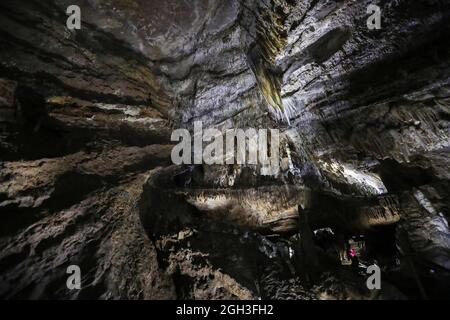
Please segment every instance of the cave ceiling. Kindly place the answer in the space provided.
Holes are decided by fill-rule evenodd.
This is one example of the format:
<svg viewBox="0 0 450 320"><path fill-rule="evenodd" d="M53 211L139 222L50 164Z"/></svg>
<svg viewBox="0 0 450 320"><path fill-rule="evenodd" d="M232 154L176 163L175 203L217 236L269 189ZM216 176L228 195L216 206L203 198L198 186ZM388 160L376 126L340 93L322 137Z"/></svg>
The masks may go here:
<svg viewBox="0 0 450 320"><path fill-rule="evenodd" d="M449 221L450 159L450 2L443 0L226 0L78 0L24 1L3 0L0 4L0 278L0 298L175 299L337 299L450 298L450 236ZM176 129L194 130L196 122L222 133L234 128L279 129L279 170L269 176L257 165L220 164L174 165L170 155L175 143L171 136ZM351 244L363 246L362 264L378 263L386 272L386 291L367 291L364 277L347 275L358 272L345 267L342 254ZM77 265L86 273L81 291L66 289L66 266ZM81 9L81 29L68 29L66 8L75 4ZM373 29L368 27L369 6L381 8L381 27Z"/></svg>

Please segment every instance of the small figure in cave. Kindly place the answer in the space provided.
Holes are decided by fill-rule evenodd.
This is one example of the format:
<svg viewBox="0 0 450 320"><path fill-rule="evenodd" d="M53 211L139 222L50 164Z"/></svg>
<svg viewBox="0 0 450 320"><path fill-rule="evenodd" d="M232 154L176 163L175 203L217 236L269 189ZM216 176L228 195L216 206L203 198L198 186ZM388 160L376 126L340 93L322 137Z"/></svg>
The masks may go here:
<svg viewBox="0 0 450 320"><path fill-rule="evenodd" d="M349 256L349 246L347 238L341 233L337 233L336 239L337 239L339 253L339 257L341 265L349 265L351 264L351 260Z"/></svg>
<svg viewBox="0 0 450 320"><path fill-rule="evenodd" d="M348 255L350 260L351 260L351 265L352 269L356 272L358 272L359 263L359 259L356 251L354 248L350 248L348 251Z"/></svg>

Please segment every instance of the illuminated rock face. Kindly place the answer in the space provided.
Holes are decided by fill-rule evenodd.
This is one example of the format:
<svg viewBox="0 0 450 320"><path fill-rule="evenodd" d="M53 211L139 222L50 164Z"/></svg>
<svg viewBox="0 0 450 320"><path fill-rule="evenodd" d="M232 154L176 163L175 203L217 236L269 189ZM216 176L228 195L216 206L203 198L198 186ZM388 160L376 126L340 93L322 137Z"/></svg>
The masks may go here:
<svg viewBox="0 0 450 320"><path fill-rule="evenodd" d="M63 0L23 2L7 0L0 3L0 8L0 91L0 298L218 298L302 298L423 298L408 267L413 262L428 297L447 295L450 265L449 195L450 43L450 5L446 0L391 1L253 0L207 1L81 0L82 30L67 31L65 10L73 1ZM249 166L173 166L170 158L172 129L191 128L196 120L223 131L230 128L280 129L280 175L267 177L260 175L260 168ZM365 279L335 272L345 238L363 235L367 251L361 259L367 264L375 260L389 271L398 257L398 274L391 271L380 295L365 290ZM298 231L313 232L322 277L312 283L298 268L304 242L298 240ZM79 264L83 277L81 291L66 289L66 267ZM367 5L376 3L381 9L381 30L367 29Z"/></svg>

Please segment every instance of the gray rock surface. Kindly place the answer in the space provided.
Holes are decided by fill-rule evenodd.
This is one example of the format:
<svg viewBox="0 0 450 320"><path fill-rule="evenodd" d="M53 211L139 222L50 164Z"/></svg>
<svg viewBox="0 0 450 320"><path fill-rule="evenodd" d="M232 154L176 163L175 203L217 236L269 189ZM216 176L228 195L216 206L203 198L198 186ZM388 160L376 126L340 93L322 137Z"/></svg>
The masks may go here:
<svg viewBox="0 0 450 320"><path fill-rule="evenodd" d="M209 1L77 0L82 12L82 30L66 29L68 0L26 1L3 0L0 4L0 272L0 298L201 299L374 299L424 297L414 284L418 277L430 298L447 296L450 280L449 182L450 102L450 3L446 0L359 0L250 0ZM276 177L262 177L254 166L173 166L170 159L172 129L181 127L191 129L194 121L202 121L205 128L278 128L281 132L281 171ZM364 279L337 265L326 248L318 252L318 260L327 271L310 287L294 272L295 257L290 252L298 240L298 205L306 210L312 230L332 228L337 238L364 235L373 252L368 261L381 263L386 277L386 290L375 294L366 289ZM83 270L82 291L70 291L65 287L66 268L75 263ZM381 30L369 30L366 23L368 4L381 6ZM22 106L17 86L45 99L45 107L34 100ZM31 123L21 110L30 110ZM386 256L383 246L396 251ZM400 266L389 265L399 256Z"/></svg>

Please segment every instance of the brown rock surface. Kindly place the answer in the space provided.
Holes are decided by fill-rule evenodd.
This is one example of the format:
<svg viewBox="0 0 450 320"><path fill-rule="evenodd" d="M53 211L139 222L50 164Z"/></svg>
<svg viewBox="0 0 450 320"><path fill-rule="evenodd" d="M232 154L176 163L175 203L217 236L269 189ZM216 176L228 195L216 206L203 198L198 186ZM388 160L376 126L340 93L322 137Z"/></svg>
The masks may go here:
<svg viewBox="0 0 450 320"><path fill-rule="evenodd" d="M352 299L425 298L417 283L421 282L428 298L450 297L449 165L450 63L450 6L447 0L346 1L298 0L163 1L87 0L78 1L82 14L82 30L65 29L67 0L27 1L3 0L0 4L0 274L0 298L185 299ZM258 166L173 166L170 158L172 129L192 127L194 120L223 131L229 128L277 128L281 131L280 173L273 177L261 176ZM340 265L339 253L345 251L343 240L365 238L361 266L376 262L383 268L383 291L370 292L365 285L365 273ZM308 284L296 272L295 243L305 243L298 226L299 204L308 214L308 226L314 235L306 250L313 249L325 272ZM82 290L66 289L66 268L74 263L82 269ZM376 4L382 8L382 30L367 29L367 5Z"/></svg>

